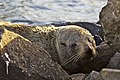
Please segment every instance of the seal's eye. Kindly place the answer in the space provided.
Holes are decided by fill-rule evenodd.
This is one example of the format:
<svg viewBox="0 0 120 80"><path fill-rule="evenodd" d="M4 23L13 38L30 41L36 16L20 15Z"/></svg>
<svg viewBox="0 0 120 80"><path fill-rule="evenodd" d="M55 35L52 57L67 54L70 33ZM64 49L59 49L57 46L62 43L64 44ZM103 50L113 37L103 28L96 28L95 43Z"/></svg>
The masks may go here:
<svg viewBox="0 0 120 80"><path fill-rule="evenodd" d="M78 44L73 44L72 43L71 48L75 48L77 45Z"/></svg>
<svg viewBox="0 0 120 80"><path fill-rule="evenodd" d="M64 43L62 43L60 44L66 47L66 44Z"/></svg>

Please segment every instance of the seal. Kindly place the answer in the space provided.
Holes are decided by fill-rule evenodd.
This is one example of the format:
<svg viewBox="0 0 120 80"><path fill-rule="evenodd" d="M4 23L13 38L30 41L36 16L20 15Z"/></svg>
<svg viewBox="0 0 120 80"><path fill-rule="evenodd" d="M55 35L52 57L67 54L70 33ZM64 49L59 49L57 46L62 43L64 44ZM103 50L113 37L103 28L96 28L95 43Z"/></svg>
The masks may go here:
<svg viewBox="0 0 120 80"><path fill-rule="evenodd" d="M49 26L29 26L23 25L12 23L7 23L1 25L5 27L5 28L21 35L26 38L32 42L38 43L37 44L42 46L46 51L48 51L51 56L53 60L54 61L60 64L67 72L71 74L73 73L82 72L82 68L89 62L89 60L96 56L96 49L95 51L96 46L94 38L88 30L78 26L73 25L57 27L51 25Z"/></svg>

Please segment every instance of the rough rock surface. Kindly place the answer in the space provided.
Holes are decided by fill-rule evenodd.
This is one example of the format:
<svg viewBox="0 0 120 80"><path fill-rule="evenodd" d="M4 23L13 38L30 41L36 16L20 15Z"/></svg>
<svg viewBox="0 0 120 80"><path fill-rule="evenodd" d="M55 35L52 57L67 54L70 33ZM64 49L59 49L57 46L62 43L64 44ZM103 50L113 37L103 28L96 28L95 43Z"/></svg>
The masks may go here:
<svg viewBox="0 0 120 80"><path fill-rule="evenodd" d="M7 30L6 29L2 36L1 40L0 53L0 80L71 80L71 78L69 76L57 63L53 62L51 58L47 52L41 47L35 44L24 38L19 35Z"/></svg>
<svg viewBox="0 0 120 80"><path fill-rule="evenodd" d="M71 75L72 80L83 80L84 79L86 75L82 73L78 73L80 74L75 74Z"/></svg>
<svg viewBox="0 0 120 80"><path fill-rule="evenodd" d="M109 63L107 67L109 68L116 69L120 69L120 53L118 52L116 53L115 54L112 58L111 58Z"/></svg>
<svg viewBox="0 0 120 80"><path fill-rule="evenodd" d="M103 79L106 80L120 80L120 70L114 69L102 69L102 71L100 72Z"/></svg>
<svg viewBox="0 0 120 80"><path fill-rule="evenodd" d="M120 0L108 0L107 5L104 7L102 9L100 13L100 22L103 27L103 28L105 35L105 39L109 45L113 47L116 51L120 51Z"/></svg>
<svg viewBox="0 0 120 80"><path fill-rule="evenodd" d="M99 72L93 71L84 79L87 80L103 80Z"/></svg>

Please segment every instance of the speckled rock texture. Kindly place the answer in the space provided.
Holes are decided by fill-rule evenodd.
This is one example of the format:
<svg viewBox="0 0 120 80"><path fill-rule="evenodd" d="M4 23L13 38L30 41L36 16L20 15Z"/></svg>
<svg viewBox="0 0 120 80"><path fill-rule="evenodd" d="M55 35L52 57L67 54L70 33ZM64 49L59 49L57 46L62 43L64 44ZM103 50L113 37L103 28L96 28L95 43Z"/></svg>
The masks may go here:
<svg viewBox="0 0 120 80"><path fill-rule="evenodd" d="M103 28L105 35L105 39L109 45L117 51L120 51L120 0L108 0L107 5L104 7L102 9L100 13L100 22L103 27Z"/></svg>
<svg viewBox="0 0 120 80"><path fill-rule="evenodd" d="M100 72L104 80L120 80L120 61L119 63L120 59L120 52L119 54L120 50L120 0L108 0L107 5L104 7L102 9L100 13L100 24L102 25L104 32L105 40L111 48L115 50L118 53L114 53L116 54L110 59L108 66L107 64L107 68L110 68L108 69L102 69L102 71Z"/></svg>
<svg viewBox="0 0 120 80"><path fill-rule="evenodd" d="M120 70L114 69L109 69L105 68L107 69L102 69L102 71L100 73L103 79L106 80L120 80Z"/></svg>
<svg viewBox="0 0 120 80"><path fill-rule="evenodd" d="M100 74L99 72L93 71L83 80L103 80L103 79Z"/></svg>
<svg viewBox="0 0 120 80"><path fill-rule="evenodd" d="M75 74L71 75L72 80L83 80L84 79L86 75L82 73L77 73L79 74Z"/></svg>
<svg viewBox="0 0 120 80"><path fill-rule="evenodd" d="M107 67L113 69L119 69L120 71L120 53L118 52L116 53L115 54L112 58L111 58Z"/></svg>
<svg viewBox="0 0 120 80"><path fill-rule="evenodd" d="M56 63L52 61L51 57L49 56L48 52L46 52L43 48L39 46L34 43L33 43L19 35L7 30L3 33L2 34L0 49L0 80L71 80L71 79L67 73Z"/></svg>

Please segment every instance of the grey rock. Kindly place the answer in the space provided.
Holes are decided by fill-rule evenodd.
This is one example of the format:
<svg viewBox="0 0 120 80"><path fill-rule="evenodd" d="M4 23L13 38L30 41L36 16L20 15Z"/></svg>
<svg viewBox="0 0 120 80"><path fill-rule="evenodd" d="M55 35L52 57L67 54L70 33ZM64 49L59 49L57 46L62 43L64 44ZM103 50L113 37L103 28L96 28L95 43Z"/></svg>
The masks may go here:
<svg viewBox="0 0 120 80"><path fill-rule="evenodd" d="M71 79L67 73L56 63L52 61L52 59L48 53L43 48L39 46L34 43L33 43L19 35L7 30L6 29L4 34L3 34L1 42L2 46L2 48L0 45L0 80L71 80Z"/></svg>
<svg viewBox="0 0 120 80"><path fill-rule="evenodd" d="M114 69L102 69L102 71L100 72L103 79L106 80L120 80L120 70Z"/></svg>
<svg viewBox="0 0 120 80"><path fill-rule="evenodd" d="M87 80L103 80L99 72L93 71L84 79Z"/></svg>
<svg viewBox="0 0 120 80"><path fill-rule="evenodd" d="M120 69L120 53L118 51L110 60L110 61L107 67L109 68L116 69Z"/></svg>
<svg viewBox="0 0 120 80"><path fill-rule="evenodd" d="M104 7L102 9L100 13L100 22L103 27L103 28L105 35L105 39L109 45L117 51L120 51L120 0L108 0L107 5Z"/></svg>
<svg viewBox="0 0 120 80"><path fill-rule="evenodd" d="M71 75L72 80L83 80L85 78L85 74L81 73L77 74L75 74Z"/></svg>
<svg viewBox="0 0 120 80"><path fill-rule="evenodd" d="M72 80L83 80L85 78L85 74L81 73L77 73L79 74L75 74L71 75Z"/></svg>

